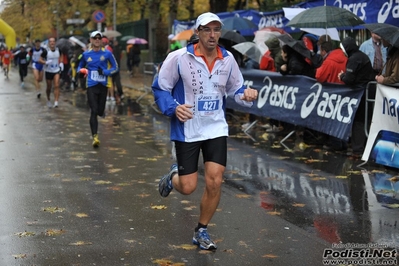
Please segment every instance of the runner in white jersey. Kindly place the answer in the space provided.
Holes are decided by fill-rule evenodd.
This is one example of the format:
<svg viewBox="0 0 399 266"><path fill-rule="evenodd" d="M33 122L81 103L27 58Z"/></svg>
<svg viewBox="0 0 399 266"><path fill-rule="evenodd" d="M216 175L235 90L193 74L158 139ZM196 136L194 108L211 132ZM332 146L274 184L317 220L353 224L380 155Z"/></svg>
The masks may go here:
<svg viewBox="0 0 399 266"><path fill-rule="evenodd" d="M59 88L60 74L63 69L63 64L60 60L60 54L59 50L56 46L55 38L50 38L48 44L49 46L47 50L47 59L45 67L45 74L47 87L46 89L47 101L47 105L50 109L52 107L58 108L59 92ZM50 96L53 85L54 85L54 106L50 100Z"/></svg>
<svg viewBox="0 0 399 266"><path fill-rule="evenodd" d="M198 43L190 44L185 48L169 53L152 85L155 100L162 113L171 117L171 140L175 142L177 163L172 165L170 171L159 180L159 193L166 198L173 189L184 195L188 195L194 192L197 186L198 174L198 161L201 150L204 166L205 189L200 204L198 225L194 230L193 243L206 250L215 250L217 247L207 232L207 227L216 211L221 195L221 187L227 159L227 146L228 126L225 112L227 96L234 98L237 103L243 106L251 107L258 96L258 91L246 86L238 65L232 54L218 44L223 24L220 18L215 14L209 12L200 15L196 21L195 32L199 38ZM165 232L172 232L165 227Z"/></svg>

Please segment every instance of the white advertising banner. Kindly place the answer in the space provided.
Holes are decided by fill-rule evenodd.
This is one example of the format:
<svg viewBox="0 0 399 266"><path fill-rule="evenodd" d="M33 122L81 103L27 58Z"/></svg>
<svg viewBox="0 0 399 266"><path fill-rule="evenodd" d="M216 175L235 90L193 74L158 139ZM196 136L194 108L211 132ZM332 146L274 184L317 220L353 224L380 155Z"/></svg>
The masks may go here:
<svg viewBox="0 0 399 266"><path fill-rule="evenodd" d="M398 117L399 109L399 90L396 88L383 85L377 83L375 102L373 116L370 131L365 150L362 157L362 160L367 161L371 161L380 164L392 167L399 168L399 115Z"/></svg>

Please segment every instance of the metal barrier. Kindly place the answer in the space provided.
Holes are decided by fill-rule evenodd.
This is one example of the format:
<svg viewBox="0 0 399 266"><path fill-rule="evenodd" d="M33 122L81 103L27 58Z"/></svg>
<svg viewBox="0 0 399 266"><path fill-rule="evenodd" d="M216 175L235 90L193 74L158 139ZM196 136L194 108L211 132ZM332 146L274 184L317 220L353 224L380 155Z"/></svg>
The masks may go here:
<svg viewBox="0 0 399 266"><path fill-rule="evenodd" d="M152 85L154 78L158 73L158 65L152 62L144 62L143 67L143 82L144 92L135 102L139 102L142 98L151 93L152 93ZM150 105L156 112L161 113L161 112L155 102L154 100Z"/></svg>
<svg viewBox="0 0 399 266"><path fill-rule="evenodd" d="M152 90L151 88L154 76L156 73L156 65L152 62L144 62L143 67L143 79L144 93L138 97L139 98L135 101L138 102L144 97L153 91Z"/></svg>
<svg viewBox="0 0 399 266"><path fill-rule="evenodd" d="M371 110L375 109L374 108L375 98L375 94L377 82L376 81L372 81L367 84L365 92L365 112L364 129L366 137L368 137L369 133L369 124L368 126L369 121L369 117L368 113L371 106ZM374 89L374 93L372 94L372 98L370 98L370 90L373 89ZM370 108L369 106L370 104Z"/></svg>

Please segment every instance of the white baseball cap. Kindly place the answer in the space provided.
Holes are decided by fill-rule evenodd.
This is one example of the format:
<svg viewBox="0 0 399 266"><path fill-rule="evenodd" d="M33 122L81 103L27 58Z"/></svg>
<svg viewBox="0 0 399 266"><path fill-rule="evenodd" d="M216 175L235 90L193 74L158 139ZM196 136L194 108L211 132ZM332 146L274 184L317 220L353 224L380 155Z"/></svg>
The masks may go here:
<svg viewBox="0 0 399 266"><path fill-rule="evenodd" d="M93 31L90 35L91 38L93 38L97 35L100 35L100 37L103 37L102 33L99 31Z"/></svg>
<svg viewBox="0 0 399 266"><path fill-rule="evenodd" d="M169 36L168 34L168 40L172 40L173 39L175 35L174 34L170 34Z"/></svg>
<svg viewBox="0 0 399 266"><path fill-rule="evenodd" d="M201 26L207 25L209 23L213 21L217 21L221 23L222 26L223 24L221 20L216 14L209 12L205 13L204 13L199 16L198 17L196 21L195 28L196 29L197 29Z"/></svg>

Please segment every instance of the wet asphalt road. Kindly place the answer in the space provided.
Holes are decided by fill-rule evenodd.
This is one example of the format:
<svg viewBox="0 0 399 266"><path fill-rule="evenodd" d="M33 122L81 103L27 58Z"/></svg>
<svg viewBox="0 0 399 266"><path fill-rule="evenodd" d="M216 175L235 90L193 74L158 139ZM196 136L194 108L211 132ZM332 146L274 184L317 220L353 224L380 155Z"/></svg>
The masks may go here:
<svg viewBox="0 0 399 266"><path fill-rule="evenodd" d="M30 77L22 89L17 80L17 72L13 69L10 80L0 79L0 191L0 265L240 265L322 265L323 248L330 248L333 241L371 243L379 236L386 241L396 240L398 234L396 228L381 229L381 222L364 209L354 212L361 203L357 195L362 195L365 183L332 178L340 173L331 172L319 162L319 166L310 166L295 153L288 161L283 154L265 149L274 145L267 141L254 145L250 139L232 129L232 137L229 141L229 155L221 203L209 227L210 234L220 248L215 252L202 251L191 244L192 233L198 219L199 203L204 185L201 175L197 190L188 197L173 192L166 200L158 195L157 183L171 163L168 119L155 113L145 100L138 104L131 100L125 106L107 105L107 117L100 120L99 131L101 146L97 149L92 149L89 122L89 113L84 93L62 92L59 109L47 109L44 97L38 100ZM349 168L346 157L329 155L333 170ZM396 210L387 210L374 205L379 217L396 219ZM350 193L357 185L359 192ZM298 153L310 157L303 150ZM353 178L362 179L362 173Z"/></svg>

